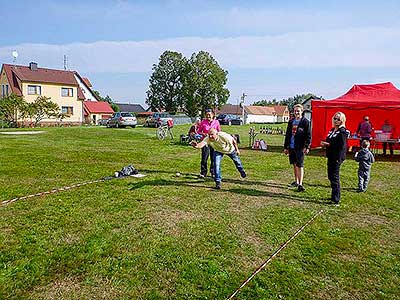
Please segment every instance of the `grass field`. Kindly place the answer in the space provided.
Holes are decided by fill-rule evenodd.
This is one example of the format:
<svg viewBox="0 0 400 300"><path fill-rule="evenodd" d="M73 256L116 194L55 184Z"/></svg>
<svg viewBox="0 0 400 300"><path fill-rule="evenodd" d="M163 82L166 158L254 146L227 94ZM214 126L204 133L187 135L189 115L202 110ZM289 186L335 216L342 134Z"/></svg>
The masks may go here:
<svg viewBox="0 0 400 300"><path fill-rule="evenodd" d="M147 177L115 179L86 185L65 191L27 199L0 206L0 299L227 299L237 287L283 243L318 211L325 210L237 295L235 299L400 299L400 161L379 159L373 166L371 182L367 193L357 193L357 163L350 158L343 164L341 172L342 202L340 207L327 206L330 189L326 174L326 160L318 150L307 156L305 163L305 193L299 193L287 185L292 181L292 169L282 151L282 136L262 135L270 146L269 151L263 152L246 149L248 127L226 127L222 130L241 135L242 160L249 177L242 180L228 157L222 163L223 186L221 191L214 190L212 179L199 180L200 151L169 140L161 142L155 139L155 129L146 128L124 129L111 129L96 127L46 128L41 135L0 135L0 196L1 201L110 176L125 165L132 164ZM175 135L188 131L188 126L176 126Z"/></svg>

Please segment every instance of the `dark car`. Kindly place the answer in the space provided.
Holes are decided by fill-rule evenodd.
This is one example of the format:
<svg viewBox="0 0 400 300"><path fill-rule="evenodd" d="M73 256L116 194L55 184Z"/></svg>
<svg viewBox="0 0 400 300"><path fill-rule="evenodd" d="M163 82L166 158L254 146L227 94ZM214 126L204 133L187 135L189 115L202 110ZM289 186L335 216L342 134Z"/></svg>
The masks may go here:
<svg viewBox="0 0 400 300"><path fill-rule="evenodd" d="M131 113L127 112L117 112L112 115L112 117L108 119L107 123L107 127L114 127L118 128L122 127L123 128L127 126L129 126L133 128L136 127L137 123L137 119Z"/></svg>
<svg viewBox="0 0 400 300"><path fill-rule="evenodd" d="M238 116L230 114L221 114L217 116L217 120L219 121L221 125L242 125L243 123L243 121Z"/></svg>

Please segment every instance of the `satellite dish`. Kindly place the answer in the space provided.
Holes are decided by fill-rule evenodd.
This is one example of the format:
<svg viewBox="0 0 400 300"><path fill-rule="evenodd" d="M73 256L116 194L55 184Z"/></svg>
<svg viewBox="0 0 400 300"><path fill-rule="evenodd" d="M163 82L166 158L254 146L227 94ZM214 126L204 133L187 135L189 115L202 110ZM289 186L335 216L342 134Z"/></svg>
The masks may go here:
<svg viewBox="0 0 400 300"><path fill-rule="evenodd" d="M15 49L13 52L12 50L12 55L15 60L18 56L18 53Z"/></svg>

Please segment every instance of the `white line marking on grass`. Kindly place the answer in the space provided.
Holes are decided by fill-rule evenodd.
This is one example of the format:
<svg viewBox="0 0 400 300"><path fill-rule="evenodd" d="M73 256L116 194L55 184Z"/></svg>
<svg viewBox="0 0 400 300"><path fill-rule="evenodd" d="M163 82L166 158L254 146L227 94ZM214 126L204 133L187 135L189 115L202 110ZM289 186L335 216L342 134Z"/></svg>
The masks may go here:
<svg viewBox="0 0 400 300"><path fill-rule="evenodd" d="M0 132L0 134L9 135L21 135L36 134L40 134L46 132L44 131L10 131L8 132Z"/></svg>
<svg viewBox="0 0 400 300"><path fill-rule="evenodd" d="M90 184L102 182L112 179L114 179L114 177L106 177L102 179L100 179L74 184L69 186L65 186L60 188L51 189L51 190L25 196L18 197L10 200L6 200L1 202L2 205L6 205L17 201L26 199L38 196L41 196L49 194L53 194L61 191L65 191L85 185ZM123 177L118 177L118 179L125 178L129 176L121 176ZM142 177L144 176L146 175L142 175Z"/></svg>
<svg viewBox="0 0 400 300"><path fill-rule="evenodd" d="M312 222L313 222L315 218L324 212L324 210L322 209L319 211L308 221L299 229L283 244L261 265L252 273L250 277L249 277L242 283L240 287L236 289L234 293L228 298L228 300L233 299L243 287L247 285L253 278L271 262L273 258L277 256L289 243L291 241L307 226Z"/></svg>
<svg viewBox="0 0 400 300"><path fill-rule="evenodd" d="M105 181L105 179L99 179L101 180L96 180L85 182L59 188L54 189L47 191L41 192L34 194L29 195L15 198L10 200L6 200L1 202L2 205L6 205L17 201L26 199L38 196L41 196L49 194L53 194L61 191L65 191L76 187L80 187L80 186L89 184L101 182Z"/></svg>

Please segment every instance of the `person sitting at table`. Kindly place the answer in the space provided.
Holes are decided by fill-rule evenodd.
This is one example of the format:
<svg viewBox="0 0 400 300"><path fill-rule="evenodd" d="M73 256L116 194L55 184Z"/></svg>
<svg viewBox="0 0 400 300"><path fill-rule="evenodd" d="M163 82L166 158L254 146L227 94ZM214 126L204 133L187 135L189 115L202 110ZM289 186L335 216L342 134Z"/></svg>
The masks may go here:
<svg viewBox="0 0 400 300"><path fill-rule="evenodd" d="M382 133L387 134L388 139L392 138L393 130L393 126L387 118L384 122L384 124L381 129L382 131ZM386 153L387 146L389 143L390 155L393 156L393 144L386 141L384 141L383 144L383 155L386 155Z"/></svg>
<svg viewBox="0 0 400 300"><path fill-rule="evenodd" d="M367 140L367 141L371 140L371 134L373 131L373 127L369 120L369 116L364 116L364 119L359 124L356 132L357 134L360 138L360 148L363 140Z"/></svg>

